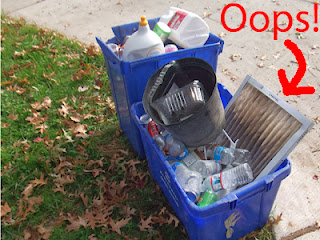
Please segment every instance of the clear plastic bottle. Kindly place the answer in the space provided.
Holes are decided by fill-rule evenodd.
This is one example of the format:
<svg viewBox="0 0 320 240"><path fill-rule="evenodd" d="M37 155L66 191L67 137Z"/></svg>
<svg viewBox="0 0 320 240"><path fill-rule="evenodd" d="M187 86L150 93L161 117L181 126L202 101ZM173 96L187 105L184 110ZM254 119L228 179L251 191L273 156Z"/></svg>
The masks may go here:
<svg viewBox="0 0 320 240"><path fill-rule="evenodd" d="M251 154L248 150L244 149L237 149L228 148L220 146L218 146L213 149L214 160L221 161L221 164L225 165L232 164L240 165L242 163L248 163L251 159Z"/></svg>
<svg viewBox="0 0 320 240"><path fill-rule="evenodd" d="M217 192L223 189L230 190L230 189L234 189L239 186L251 182L253 179L253 173L251 167L246 163L245 163L231 169L225 170L218 174L213 175L206 178L203 182L203 189L210 189L215 192Z"/></svg>
<svg viewBox="0 0 320 240"><path fill-rule="evenodd" d="M174 138L171 134L167 134L165 137L166 149L171 157L173 157L179 160L181 160L188 155L188 151L185 145L180 141Z"/></svg>
<svg viewBox="0 0 320 240"><path fill-rule="evenodd" d="M145 16L141 16L141 21L139 22L139 26L138 31L134 32L127 40L125 44L122 57L123 61L133 61L148 57L165 53L164 45L161 39L155 32L151 30Z"/></svg>
<svg viewBox="0 0 320 240"><path fill-rule="evenodd" d="M203 179L200 173L193 171L192 171L186 167L186 166L179 162L175 162L172 166L173 171L174 170L177 180L186 193L190 200L194 202L198 201L202 189L201 188L201 184Z"/></svg>
<svg viewBox="0 0 320 240"><path fill-rule="evenodd" d="M222 169L220 163L214 160L198 160L190 166L189 167L190 170L198 172L202 175L203 178L207 178L208 176L213 175L217 173L220 173Z"/></svg>

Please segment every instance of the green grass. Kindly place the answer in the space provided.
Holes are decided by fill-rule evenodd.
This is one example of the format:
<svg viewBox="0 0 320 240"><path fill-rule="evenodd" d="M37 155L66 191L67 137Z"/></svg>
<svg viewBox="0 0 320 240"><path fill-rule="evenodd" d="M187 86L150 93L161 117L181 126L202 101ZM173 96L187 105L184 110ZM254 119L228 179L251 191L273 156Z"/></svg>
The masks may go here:
<svg viewBox="0 0 320 240"><path fill-rule="evenodd" d="M85 46L76 41L69 40L60 34L32 25L26 24L23 19L15 20L2 13L1 20L1 140L1 177L2 181L1 222L3 239L188 239L187 235L182 224L175 221L169 221L175 214L163 194L150 175L146 161L138 159L119 126L108 79L105 69L103 56L99 49L93 46ZM245 239L257 239L258 231ZM266 224L266 232L260 236L269 236L270 230Z"/></svg>

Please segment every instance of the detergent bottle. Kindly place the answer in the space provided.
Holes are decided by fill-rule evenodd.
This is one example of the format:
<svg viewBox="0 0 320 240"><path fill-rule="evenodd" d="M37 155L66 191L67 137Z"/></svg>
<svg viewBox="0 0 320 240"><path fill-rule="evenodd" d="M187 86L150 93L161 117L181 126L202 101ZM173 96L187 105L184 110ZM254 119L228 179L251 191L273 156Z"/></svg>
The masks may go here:
<svg viewBox="0 0 320 240"><path fill-rule="evenodd" d="M141 16L141 21L139 22L139 26L138 30L131 35L125 43L122 58L123 61L135 61L143 58L161 54L165 53L164 45L161 39L155 32L151 30L145 16Z"/></svg>

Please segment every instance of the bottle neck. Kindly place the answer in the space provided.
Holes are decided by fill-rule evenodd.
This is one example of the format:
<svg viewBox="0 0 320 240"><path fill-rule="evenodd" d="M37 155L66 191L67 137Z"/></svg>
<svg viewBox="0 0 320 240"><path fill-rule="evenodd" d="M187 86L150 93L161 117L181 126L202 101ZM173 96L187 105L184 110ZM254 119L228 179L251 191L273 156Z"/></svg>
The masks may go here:
<svg viewBox="0 0 320 240"><path fill-rule="evenodd" d="M150 29L149 25L147 25L143 26L139 25L138 33L141 34L143 34L149 31Z"/></svg>

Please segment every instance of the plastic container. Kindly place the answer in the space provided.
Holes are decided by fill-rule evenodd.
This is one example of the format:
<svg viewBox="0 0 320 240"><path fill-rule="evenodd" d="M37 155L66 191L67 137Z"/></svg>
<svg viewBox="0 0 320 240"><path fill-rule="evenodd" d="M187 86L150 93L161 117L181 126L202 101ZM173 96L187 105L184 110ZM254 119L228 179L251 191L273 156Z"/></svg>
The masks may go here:
<svg viewBox="0 0 320 240"><path fill-rule="evenodd" d="M198 207L189 199L179 184L178 184L173 171L160 150L149 135L146 129L139 122L139 117L145 113L142 103L140 102L133 105L131 109L136 124L140 131L143 141L145 151L150 171L154 179L159 185L174 210L186 229L191 240L199 240L208 239L212 240L237 239L255 230L264 226L268 219L274 201L282 180L290 174L291 170L291 163L287 158L276 171L258 179L230 193L222 199L215 202L206 207ZM220 84L218 84L221 98L225 107L231 97L230 93Z"/></svg>
<svg viewBox="0 0 320 240"><path fill-rule="evenodd" d="M190 48L199 47L205 44L209 36L209 28L206 22L199 16L191 12L181 9L174 7L170 7L168 14L161 16L160 21L166 24L171 28L171 32L168 38L176 44L184 48Z"/></svg>
<svg viewBox="0 0 320 240"><path fill-rule="evenodd" d="M108 74L113 97L115 104L118 118L122 129L124 133L128 138L132 146L141 159L145 157L143 146L139 131L137 128L131 115L130 108L132 104L141 101L146 84L151 76L161 67L172 60L188 57L195 57L203 59L207 62L216 70L219 53L222 53L224 41L220 38L210 33L207 41L204 46L196 48L185 49L181 49L178 51L146 58L131 62L125 62L120 59L107 44L109 43L122 44L127 35L132 35L138 28L140 22L136 22L123 25L112 27L115 36L106 42L99 37L96 38L97 41L101 48L104 55L106 69ZM152 30L160 18L148 19L149 26Z"/></svg>
<svg viewBox="0 0 320 240"><path fill-rule="evenodd" d="M162 54L165 53L164 46L162 40L152 29L151 31L145 16L141 16L141 19L139 23L139 27L137 31L132 34L125 43L122 57L123 61L135 61L144 58Z"/></svg>
<svg viewBox="0 0 320 240"><path fill-rule="evenodd" d="M198 58L190 57L173 61L159 69L156 73L154 73L146 85L144 94L142 100L145 111L158 125L169 132L179 140L184 142L189 147L197 147L209 144L219 136L226 124L224 108L219 94L215 72L211 66L205 61ZM156 109L152 107L155 102L170 91L176 84L179 89L189 85L188 84L193 83L196 78L202 85L205 90L206 100L205 102L201 104L203 106L197 108L190 116L182 118L177 122L172 122L166 123L162 121ZM177 101L177 105L181 101Z"/></svg>
<svg viewBox="0 0 320 240"><path fill-rule="evenodd" d="M152 103L152 107L156 110L162 121L166 124L170 124L178 122L182 119L184 119L188 117L201 108L206 102L204 90L202 84L198 80L194 80L193 82L183 87L173 91L169 91L166 95L156 100Z"/></svg>

